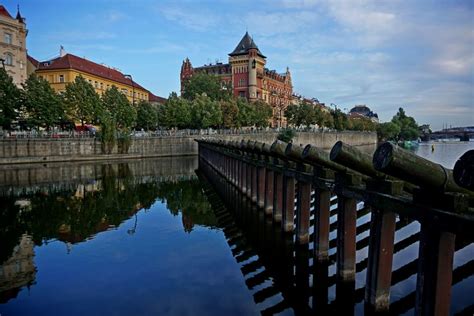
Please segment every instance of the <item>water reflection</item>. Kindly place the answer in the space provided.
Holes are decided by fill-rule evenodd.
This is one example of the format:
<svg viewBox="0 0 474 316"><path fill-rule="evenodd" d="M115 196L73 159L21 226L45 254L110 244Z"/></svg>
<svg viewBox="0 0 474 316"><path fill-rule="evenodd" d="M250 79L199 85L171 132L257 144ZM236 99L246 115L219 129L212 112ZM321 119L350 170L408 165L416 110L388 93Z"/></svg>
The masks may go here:
<svg viewBox="0 0 474 316"><path fill-rule="evenodd" d="M66 244L68 253L74 245L91 239L98 234L118 227L129 218L134 217L134 223L126 232L132 236L139 228L137 211L149 209L157 200L166 204L169 211L174 216L181 215L184 232L191 232L196 224L213 229L217 227L217 221L194 173L195 159L188 161L184 159L179 173L171 175L177 168L162 168L168 161L159 161L161 168L152 170L155 161L149 161L150 166L145 166L142 160L138 166L133 163L90 165L54 166L58 169L52 173L71 175L81 173L83 178L58 179L54 182L47 182L40 179L45 174L51 174L51 170L45 173L42 168L37 174L30 172L30 179L22 186L14 181L19 177L13 177L13 184L0 198L0 238L1 242L0 253L0 303L4 303L16 296L22 287L34 285L36 273L34 247L58 241ZM4 176L15 174L18 170L2 170ZM91 169L84 173L87 168Z"/></svg>

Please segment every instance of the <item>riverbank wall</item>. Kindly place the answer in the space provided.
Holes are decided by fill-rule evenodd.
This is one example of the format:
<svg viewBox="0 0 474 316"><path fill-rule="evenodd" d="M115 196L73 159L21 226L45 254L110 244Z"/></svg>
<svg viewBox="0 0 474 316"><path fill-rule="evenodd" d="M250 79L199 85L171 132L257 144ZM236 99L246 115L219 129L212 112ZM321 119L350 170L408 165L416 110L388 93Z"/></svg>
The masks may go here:
<svg viewBox="0 0 474 316"><path fill-rule="evenodd" d="M142 137L132 138L127 155L119 153L116 145L110 154L103 154L100 140L95 138L33 139L0 139L0 164L44 163L53 162L100 161L154 157L189 156L198 155L198 147L194 139L205 138L214 138L226 140L237 140L246 139L269 143L275 142L278 132L258 132L260 133L238 134L192 135L182 136ZM354 146L375 145L378 139L375 132L361 132L347 131L345 132L298 132L293 142L297 144L313 144L321 148L329 149L339 140Z"/></svg>

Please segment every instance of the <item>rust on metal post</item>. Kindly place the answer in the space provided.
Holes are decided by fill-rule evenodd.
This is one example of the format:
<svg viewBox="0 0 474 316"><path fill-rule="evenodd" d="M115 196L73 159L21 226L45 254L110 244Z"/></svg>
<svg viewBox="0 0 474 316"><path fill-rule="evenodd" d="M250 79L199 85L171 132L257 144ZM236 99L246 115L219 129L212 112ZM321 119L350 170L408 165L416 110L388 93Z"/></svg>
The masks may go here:
<svg viewBox="0 0 474 316"><path fill-rule="evenodd" d="M441 231L439 227L431 222L421 222L419 254L415 312L416 315L449 315L451 296L452 275L453 261L455 246L455 235L451 233Z"/></svg>
<svg viewBox="0 0 474 316"><path fill-rule="evenodd" d="M282 224L282 228L284 232L292 232L294 229L294 218L295 212L294 214L295 202L295 186L296 182L294 177L283 175L283 186L282 191L283 195Z"/></svg>
<svg viewBox="0 0 474 316"><path fill-rule="evenodd" d="M298 184L297 214L296 219L296 228L297 232L296 234L296 238L299 244L307 244L309 241L310 212L311 202L311 184L306 182L301 182L301 180Z"/></svg>
<svg viewBox="0 0 474 316"><path fill-rule="evenodd" d="M390 292L392 269L393 254L396 217L395 213L388 211L374 210L372 213L370 233L368 259L368 263L366 279L366 285L365 300L366 304L370 306L370 309L376 312L388 311L390 303Z"/></svg>
<svg viewBox="0 0 474 316"><path fill-rule="evenodd" d="M356 211L357 204L356 200L352 198L347 198L340 195L338 197L337 222L337 274L341 281L354 281L355 277L356 231L357 209Z"/></svg>

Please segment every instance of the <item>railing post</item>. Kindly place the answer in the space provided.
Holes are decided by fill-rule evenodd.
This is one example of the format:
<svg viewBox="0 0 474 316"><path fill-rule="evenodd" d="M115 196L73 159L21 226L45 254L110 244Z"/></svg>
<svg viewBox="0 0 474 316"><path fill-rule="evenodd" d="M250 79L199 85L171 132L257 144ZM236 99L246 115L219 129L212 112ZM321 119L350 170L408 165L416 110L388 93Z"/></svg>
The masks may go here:
<svg viewBox="0 0 474 316"><path fill-rule="evenodd" d="M311 184L307 182L302 181L298 181L297 207L296 224L296 230L297 232L296 237L299 244L305 244L309 242L309 232L310 218L311 196Z"/></svg>
<svg viewBox="0 0 474 316"><path fill-rule="evenodd" d="M257 199L257 204L259 208L264 208L265 204L265 190L266 178L265 180L266 172L265 168L266 169L263 165L259 165L257 171Z"/></svg>
<svg viewBox="0 0 474 316"><path fill-rule="evenodd" d="M328 190L318 189L320 188L316 189L315 204L315 222L314 235L315 233L314 245L315 259L320 262L326 261L328 260L329 244L330 220L330 204L331 192Z"/></svg>
<svg viewBox="0 0 474 316"><path fill-rule="evenodd" d="M273 206L274 176L274 172L271 168L266 168L265 185L265 196L264 207L264 211L266 215L271 215L273 211Z"/></svg>
<svg viewBox="0 0 474 316"><path fill-rule="evenodd" d="M283 189L283 176L282 171L279 171L274 173L274 177L273 204L273 217L275 222L281 222L282 218L283 198L282 199L283 193L282 195Z"/></svg>
<svg viewBox="0 0 474 316"><path fill-rule="evenodd" d="M355 281L355 266L356 244L356 225L357 213L356 209L357 203L355 199L351 198L347 198L340 195L338 197L337 224L337 276L343 281Z"/></svg>
<svg viewBox="0 0 474 316"><path fill-rule="evenodd" d="M255 163L252 167L252 172L251 199L252 202L255 203L257 202L258 181L258 166L257 168L258 161L255 161Z"/></svg>
<svg viewBox="0 0 474 316"><path fill-rule="evenodd" d="M242 194L245 195L247 190L247 163L244 159L241 161L240 180L240 185Z"/></svg>
<svg viewBox="0 0 474 316"><path fill-rule="evenodd" d="M374 210L371 215L371 221L367 270L366 281L365 302L369 305L370 309L376 312L388 311L390 302L390 291L392 271L392 265L396 217L395 213L390 211Z"/></svg>
<svg viewBox="0 0 474 316"><path fill-rule="evenodd" d="M453 259L455 247L455 236L453 233L442 231L439 226L431 222L422 222L420 233L419 259L417 279L416 301L415 310L415 315L449 315L451 294L452 276Z"/></svg>
<svg viewBox="0 0 474 316"><path fill-rule="evenodd" d="M293 175L289 176L290 175L283 175L282 194L282 209L282 230L285 232L292 232L294 229L294 219L295 211L294 213L295 203L295 186L296 182Z"/></svg>

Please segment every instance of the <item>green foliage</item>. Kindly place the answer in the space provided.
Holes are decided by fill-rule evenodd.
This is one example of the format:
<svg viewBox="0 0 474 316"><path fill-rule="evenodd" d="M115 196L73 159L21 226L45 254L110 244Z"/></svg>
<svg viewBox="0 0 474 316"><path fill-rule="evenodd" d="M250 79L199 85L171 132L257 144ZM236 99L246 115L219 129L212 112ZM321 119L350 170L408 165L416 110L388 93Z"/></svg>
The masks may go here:
<svg viewBox="0 0 474 316"><path fill-rule="evenodd" d="M260 100L258 100L250 104L253 109L253 124L258 127L265 127L269 125L269 121L272 116L272 107L268 104Z"/></svg>
<svg viewBox="0 0 474 316"><path fill-rule="evenodd" d="M220 80L217 76L209 74L203 73L196 73L184 83L184 90L183 97L188 100L193 100L196 96L200 96L204 93L213 101L224 100L229 100L232 96L232 89L229 89L229 87L223 87Z"/></svg>
<svg viewBox="0 0 474 316"><path fill-rule="evenodd" d="M393 117L391 122L398 125L400 128L400 133L396 136L396 140L414 140L418 138L420 134L418 125L413 117L407 116L403 108L399 108L397 114Z"/></svg>
<svg viewBox="0 0 474 316"><path fill-rule="evenodd" d="M130 103L125 95L118 90L116 86L113 86L105 92L102 96L103 109L111 114L114 119L117 129L120 130L128 131L131 127L135 125L137 114L136 110Z"/></svg>
<svg viewBox="0 0 474 316"><path fill-rule="evenodd" d="M99 139L101 140L102 152L106 154L111 154L116 142L115 135L116 137L116 125L114 120L110 113L104 110L100 117L100 128Z"/></svg>
<svg viewBox="0 0 474 316"><path fill-rule="evenodd" d="M401 131L400 126L392 122L385 122L387 123L382 123L377 125L377 135L380 140L395 140Z"/></svg>
<svg viewBox="0 0 474 316"><path fill-rule="evenodd" d="M236 100L232 99L228 99L230 100L223 100L219 101L220 109L221 107L222 117L222 123L223 127L228 128L232 128L237 126L238 122L238 118L239 110Z"/></svg>
<svg viewBox="0 0 474 316"><path fill-rule="evenodd" d="M346 114L345 114L339 109L338 109L334 111L331 111L332 117L333 115L334 124L334 128L337 130L342 130L351 129L351 123L348 118Z"/></svg>
<svg viewBox="0 0 474 316"><path fill-rule="evenodd" d="M64 96L69 117L75 121L79 121L83 124L87 122L91 123L95 122L100 115L102 110L101 105L100 97L95 91L94 87L81 76L77 76L73 82L66 85L66 90Z"/></svg>
<svg viewBox="0 0 474 316"><path fill-rule="evenodd" d="M0 125L5 129L10 129L12 122L16 120L17 118L21 103L21 96L20 91L13 82L13 80L7 73L4 68L0 68Z"/></svg>
<svg viewBox="0 0 474 316"><path fill-rule="evenodd" d="M377 127L377 124L371 121L370 119L366 118L356 118L354 119L350 119L350 125L352 130L359 131L375 131Z"/></svg>
<svg viewBox="0 0 474 316"><path fill-rule="evenodd" d="M295 131L294 130L289 128L285 128L278 134L277 139L288 143L292 141L292 140L296 135Z"/></svg>
<svg viewBox="0 0 474 316"><path fill-rule="evenodd" d="M253 125L253 109L246 99L244 98L238 98L237 101L238 112L237 121L237 125L238 127L251 126Z"/></svg>
<svg viewBox="0 0 474 316"><path fill-rule="evenodd" d="M178 97L176 93L172 92L163 107L163 108L160 112L160 116L159 120L161 125L167 128L189 128L191 124L191 111L190 102L184 98Z"/></svg>
<svg viewBox="0 0 474 316"><path fill-rule="evenodd" d="M32 74L26 81L24 85L24 104L28 125L38 127L45 127L48 129L52 126L57 125L65 118L65 109L63 101L55 92L47 81L42 78Z"/></svg>
<svg viewBox="0 0 474 316"><path fill-rule="evenodd" d="M195 97L191 104L191 118L192 116L191 127L199 129L219 126L222 120L222 114L221 109L219 105L216 101L212 101L206 94L202 94Z"/></svg>
<svg viewBox="0 0 474 316"><path fill-rule="evenodd" d="M145 101L141 101L138 105L137 110L137 124L136 122L137 127L142 128L146 130L153 129L157 126L158 122L158 108L150 103Z"/></svg>

